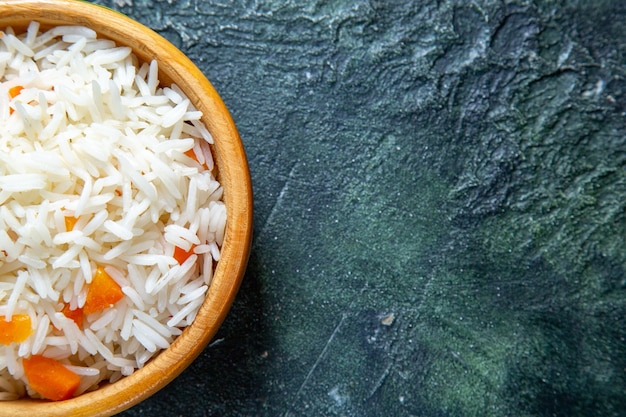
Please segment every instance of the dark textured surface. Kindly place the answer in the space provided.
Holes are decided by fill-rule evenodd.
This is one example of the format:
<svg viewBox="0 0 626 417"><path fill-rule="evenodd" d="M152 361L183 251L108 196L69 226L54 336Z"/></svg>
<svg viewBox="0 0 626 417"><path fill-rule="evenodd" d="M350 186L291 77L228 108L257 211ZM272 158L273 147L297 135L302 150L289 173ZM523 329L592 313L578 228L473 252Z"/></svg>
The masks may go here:
<svg viewBox="0 0 626 417"><path fill-rule="evenodd" d="M625 214L626 5L613 1L302 1L169 1L119 0L98 2L125 13L161 33L190 56L214 84L233 114L248 153L255 191L255 240L247 274L235 305L213 344L173 383L123 416L626 416L626 287Z"/></svg>

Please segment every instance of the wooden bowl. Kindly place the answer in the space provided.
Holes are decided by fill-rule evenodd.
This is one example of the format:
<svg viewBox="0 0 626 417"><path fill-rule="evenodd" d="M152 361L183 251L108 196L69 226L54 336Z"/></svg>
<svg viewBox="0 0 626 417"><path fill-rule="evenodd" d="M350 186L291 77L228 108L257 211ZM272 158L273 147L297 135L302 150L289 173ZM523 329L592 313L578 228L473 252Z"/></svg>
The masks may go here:
<svg viewBox="0 0 626 417"><path fill-rule="evenodd" d="M86 26L96 31L100 37L111 39L120 45L128 45L142 61L158 60L161 84L166 85L175 82L187 95L195 107L204 113L203 121L216 141L212 149L218 173L218 179L224 189L223 199L227 208L227 223L224 244L207 296L194 322L188 326L169 348L163 351L141 369L119 381L65 401L56 402L28 399L0 402L0 416L110 416L133 406L162 388L180 374L201 352L215 334L225 317L233 301L244 273L250 250L252 230L252 188L245 153L233 120L217 92L201 72L183 53L162 37L148 28L117 12L100 6L73 0L5 0L0 3L0 28L11 26L16 29L25 29L30 21L38 20L42 28L72 24Z"/></svg>

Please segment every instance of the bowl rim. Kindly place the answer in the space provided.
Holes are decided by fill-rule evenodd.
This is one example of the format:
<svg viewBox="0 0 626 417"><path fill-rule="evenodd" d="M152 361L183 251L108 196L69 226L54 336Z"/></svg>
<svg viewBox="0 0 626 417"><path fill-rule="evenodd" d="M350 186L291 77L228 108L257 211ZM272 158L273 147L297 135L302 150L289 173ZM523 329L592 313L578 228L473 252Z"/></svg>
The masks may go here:
<svg viewBox="0 0 626 417"><path fill-rule="evenodd" d="M121 45L129 45L142 62L155 58L159 64L159 74L163 85L170 85L173 78L197 109L203 111L202 119L216 142L211 147L218 171L218 179L223 187L227 214L227 225L221 255L205 300L193 323L186 328L170 347L152 359L142 368L116 382L65 401L54 402L26 399L0 402L0 417L25 415L72 416L109 416L127 409L152 395L176 378L206 347L217 331L231 307L244 275L251 249L253 214L253 200L252 185L244 147L232 117L215 88L198 68L185 54L156 32L116 10L78 0L5 0L0 3L0 31L10 26L23 29L31 20L39 21L43 27L73 24L92 28L102 37L108 38Z"/></svg>

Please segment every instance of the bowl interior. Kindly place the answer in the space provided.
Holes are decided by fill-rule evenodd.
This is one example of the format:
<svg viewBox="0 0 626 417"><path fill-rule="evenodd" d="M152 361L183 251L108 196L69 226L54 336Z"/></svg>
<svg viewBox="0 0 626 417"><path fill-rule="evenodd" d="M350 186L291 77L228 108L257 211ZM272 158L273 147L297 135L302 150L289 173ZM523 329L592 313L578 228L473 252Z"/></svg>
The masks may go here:
<svg viewBox="0 0 626 417"><path fill-rule="evenodd" d="M195 320L171 346L149 362L145 367L113 384L107 384L97 390L66 401L52 402L27 399L0 402L0 416L32 415L65 416L99 416L112 415L132 406L156 392L180 374L200 353L214 335L228 312L243 276L249 255L252 230L252 190L245 152L233 120L219 95L202 73L183 53L155 32L117 12L100 6L73 0L10 0L0 2L0 30L12 25L16 31L25 29L31 21L36 20L41 24L42 29L60 25L82 25L95 30L100 37L108 38L121 45L130 46L141 61L158 60L161 85L169 85L174 82L186 93L193 105L203 113L203 121L215 140L212 150L217 170L217 178L225 190L223 198L227 209L227 223L224 243L208 294Z"/></svg>

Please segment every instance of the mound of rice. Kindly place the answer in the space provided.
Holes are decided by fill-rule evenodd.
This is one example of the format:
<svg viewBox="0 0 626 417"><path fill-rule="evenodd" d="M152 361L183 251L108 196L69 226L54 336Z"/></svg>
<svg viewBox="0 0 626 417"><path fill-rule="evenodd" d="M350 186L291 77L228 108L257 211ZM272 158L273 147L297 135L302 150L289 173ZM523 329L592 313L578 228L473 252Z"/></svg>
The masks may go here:
<svg viewBox="0 0 626 417"><path fill-rule="evenodd" d="M34 332L23 342L0 345L0 399L15 399L26 395L39 397L28 385L21 360L37 354L57 359L81 378L76 395L97 388L102 381L113 382L136 371L161 350L166 348L194 319L208 289L224 237L226 211L222 199L222 188L214 177L209 132L200 121L201 114L175 85L163 87L159 84L157 62L140 63L130 49L100 38L86 27L68 26L41 31L37 22L32 22L24 34L17 34L9 27L0 32L0 248L0 320L10 321L14 314L28 314ZM81 328L61 312L64 304L73 309L83 307L92 277L97 267L102 267L122 289L124 298L102 311L87 315ZM181 264L173 257L175 247L194 253ZM71 230L67 230L65 218L78 219Z"/></svg>

